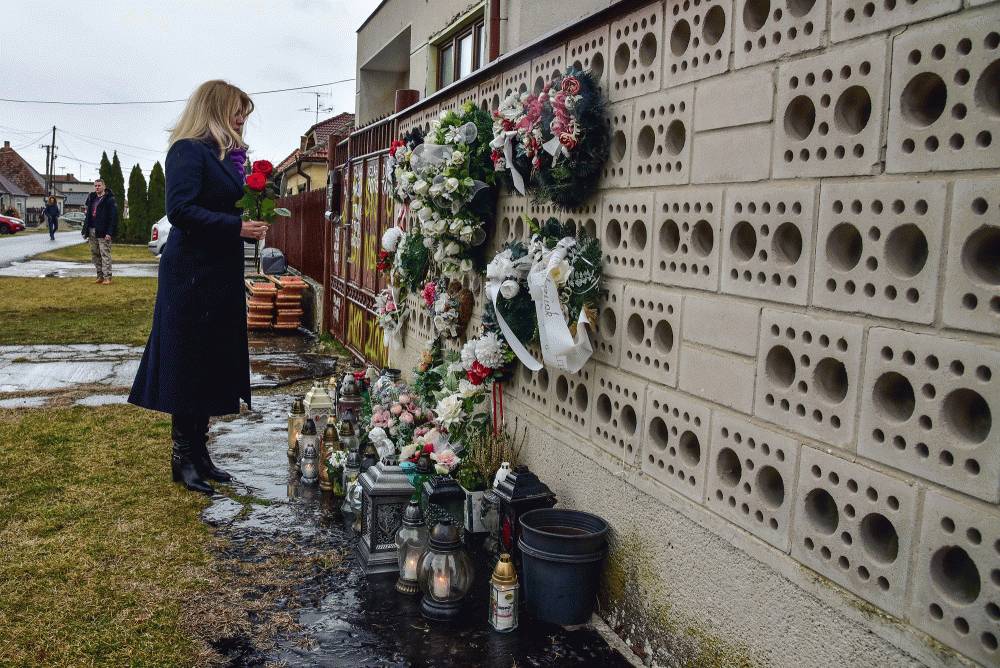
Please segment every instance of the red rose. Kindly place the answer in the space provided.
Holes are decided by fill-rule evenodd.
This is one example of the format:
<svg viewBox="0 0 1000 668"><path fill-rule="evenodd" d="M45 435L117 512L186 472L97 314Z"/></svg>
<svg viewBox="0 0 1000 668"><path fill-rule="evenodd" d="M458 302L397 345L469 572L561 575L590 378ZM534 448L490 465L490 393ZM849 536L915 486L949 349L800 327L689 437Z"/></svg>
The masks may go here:
<svg viewBox="0 0 1000 668"><path fill-rule="evenodd" d="M405 145L404 141L398 140L392 140L390 147L389 152L392 157L394 157L396 153L399 148Z"/></svg>
<svg viewBox="0 0 1000 668"><path fill-rule="evenodd" d="M571 133L567 132L564 132L559 135L559 140L562 145L571 150L575 148L577 144L577 141Z"/></svg>
<svg viewBox="0 0 1000 668"><path fill-rule="evenodd" d="M434 452L434 445L429 443L424 445L422 452L425 453L429 454Z"/></svg>
<svg viewBox="0 0 1000 668"><path fill-rule="evenodd" d="M260 173L267 177L273 172L273 167L272 163L266 160L252 162L252 173Z"/></svg>
<svg viewBox="0 0 1000 668"><path fill-rule="evenodd" d="M255 191L259 192L265 189L267 182L267 177L262 172L253 172L247 177L246 182L247 187Z"/></svg>
<svg viewBox="0 0 1000 668"><path fill-rule="evenodd" d="M578 79L574 77L566 77L562 80L561 89L568 94L575 95L579 93L580 89L580 84Z"/></svg>
<svg viewBox="0 0 1000 668"><path fill-rule="evenodd" d="M467 372L467 379L474 385L479 385L492 375L492 370L489 368L483 365L478 360L473 362L470 368Z"/></svg>
<svg viewBox="0 0 1000 668"><path fill-rule="evenodd" d="M504 118L501 123L502 129L505 131L510 131L514 129L514 124L511 120Z"/></svg>

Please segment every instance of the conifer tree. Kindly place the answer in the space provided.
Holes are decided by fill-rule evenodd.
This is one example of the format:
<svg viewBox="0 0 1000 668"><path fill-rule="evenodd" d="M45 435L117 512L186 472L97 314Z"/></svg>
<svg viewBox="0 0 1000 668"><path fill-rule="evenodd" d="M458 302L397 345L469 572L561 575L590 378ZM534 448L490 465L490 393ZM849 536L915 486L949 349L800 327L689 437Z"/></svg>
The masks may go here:
<svg viewBox="0 0 1000 668"><path fill-rule="evenodd" d="M111 163L111 167L109 175L105 182L113 193L118 207L118 226L120 233L123 229L124 210L126 199L125 183L120 161L115 150Z"/></svg>
<svg viewBox="0 0 1000 668"><path fill-rule="evenodd" d="M107 156L106 151L103 151L99 168L99 178L104 181L107 186L111 177L111 164Z"/></svg>
<svg viewBox="0 0 1000 668"><path fill-rule="evenodd" d="M148 186L147 209L148 224L149 228L158 221L165 215L165 177L161 163L157 161L152 169L149 180Z"/></svg>
<svg viewBox="0 0 1000 668"><path fill-rule="evenodd" d="M126 224L126 232L123 238L126 243L142 243L147 241L150 223L148 219L147 190L146 180L140 167L136 163L130 173L128 188L128 198L129 218Z"/></svg>

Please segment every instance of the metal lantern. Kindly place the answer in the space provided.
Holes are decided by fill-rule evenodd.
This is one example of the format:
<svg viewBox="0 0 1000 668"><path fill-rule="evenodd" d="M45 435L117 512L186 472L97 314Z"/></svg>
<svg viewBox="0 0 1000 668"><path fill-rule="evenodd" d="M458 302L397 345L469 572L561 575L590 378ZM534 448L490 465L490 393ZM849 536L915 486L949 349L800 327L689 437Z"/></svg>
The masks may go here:
<svg viewBox="0 0 1000 668"><path fill-rule="evenodd" d="M318 431L322 431L333 414L334 404L332 399L321 381L314 381L312 388L308 391L303 402L307 416L313 419L316 425Z"/></svg>
<svg viewBox="0 0 1000 668"><path fill-rule="evenodd" d="M496 489L492 490L491 499L497 503L498 546L499 552L511 554L517 562L520 555L517 547L520 531L518 519L523 513L540 508L550 508L556 504L556 497L544 483L523 464L513 468Z"/></svg>
<svg viewBox="0 0 1000 668"><path fill-rule="evenodd" d="M519 586L516 570L509 554L502 553L492 575L490 583L490 604L488 621L495 630L501 632L510 632L517 628L518 622L518 590Z"/></svg>
<svg viewBox="0 0 1000 668"><path fill-rule="evenodd" d="M418 581L423 594L420 605L421 615L432 620L448 621L456 619L461 613L461 605L473 582L474 572L472 562L462 545L461 528L452 522L448 517L431 529L428 548L421 559L418 571Z"/></svg>
<svg viewBox="0 0 1000 668"><path fill-rule="evenodd" d="M405 475L399 467L376 463L363 472L357 480L362 492L360 515L360 539L357 546L358 558L367 575L394 572L398 570L396 535L402 523L404 510L410 500L412 489Z"/></svg>
<svg viewBox="0 0 1000 668"><path fill-rule="evenodd" d="M359 417L362 403L361 392L358 382L350 372L344 378L340 391L337 407L337 417L340 422L344 421L356 423Z"/></svg>
<svg viewBox="0 0 1000 668"><path fill-rule="evenodd" d="M437 475L430 478L423 483L423 500L428 524L433 524L442 520L447 517L460 526L464 526L465 490L450 476Z"/></svg>
<svg viewBox="0 0 1000 668"><path fill-rule="evenodd" d="M319 486L322 491L329 492L333 490L333 482L330 477L328 466L328 462L331 452L340 449L340 445L334 424L330 421L325 429L321 440L319 454Z"/></svg>
<svg viewBox="0 0 1000 668"><path fill-rule="evenodd" d="M342 485L345 493L345 499L341 509L344 514L352 514L356 512L360 509L360 496L356 500L355 490L360 489L358 486L358 479L360 474L359 461L359 456L357 450L349 450L347 461L344 468Z"/></svg>
<svg viewBox="0 0 1000 668"><path fill-rule="evenodd" d="M349 453L353 452L357 453L360 445L359 440L355 432L354 425L348 421L341 421L339 427L339 443L342 450Z"/></svg>
<svg viewBox="0 0 1000 668"><path fill-rule="evenodd" d="M297 462L299 457L298 443L297 440L306 418L306 414L302 398L295 398L293 402L291 410L288 414L288 434L287 432L288 445L287 454L289 461Z"/></svg>
<svg viewBox="0 0 1000 668"><path fill-rule="evenodd" d="M300 463L301 479L304 484L310 485L317 482L319 469L319 459L318 438L316 434L315 424L312 419L307 419L300 434L299 449L301 454Z"/></svg>
<svg viewBox="0 0 1000 668"><path fill-rule="evenodd" d="M360 470L362 474L368 470L371 467L379 463L380 459L374 444L369 441L365 446L362 453L362 458L360 464Z"/></svg>
<svg viewBox="0 0 1000 668"><path fill-rule="evenodd" d="M420 592L417 576L420 559L427 548L428 540L428 531L424 521L424 517L420 504L412 499L404 511L401 527L396 535L397 556L399 572L399 577L396 584L396 590L404 594L416 594Z"/></svg>

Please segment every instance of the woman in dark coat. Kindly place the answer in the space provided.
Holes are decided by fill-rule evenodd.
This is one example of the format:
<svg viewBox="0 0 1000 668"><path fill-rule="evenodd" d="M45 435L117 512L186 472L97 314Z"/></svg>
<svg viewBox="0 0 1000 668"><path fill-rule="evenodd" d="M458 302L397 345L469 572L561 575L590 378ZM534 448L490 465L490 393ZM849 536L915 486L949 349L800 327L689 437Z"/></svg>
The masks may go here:
<svg viewBox="0 0 1000 668"><path fill-rule="evenodd" d="M61 213L57 204L55 196L49 196L47 204L43 211L48 223L48 231L50 236L50 240L54 240L54 235L58 228L58 219Z"/></svg>
<svg viewBox="0 0 1000 668"><path fill-rule="evenodd" d="M194 93L172 134L166 161L166 212L172 227L159 264L159 279L152 329L129 399L130 403L171 414L173 443L172 470L174 482L181 482L189 489L210 494L214 491L205 479L226 482L231 476L213 466L206 447L209 417L239 412L241 398L250 406L249 362L243 270L243 240L262 240L268 227L265 222L241 220L241 211L233 205L243 195L243 165L247 151L242 139L242 126L254 105L242 90L222 81L208 81Z"/></svg>

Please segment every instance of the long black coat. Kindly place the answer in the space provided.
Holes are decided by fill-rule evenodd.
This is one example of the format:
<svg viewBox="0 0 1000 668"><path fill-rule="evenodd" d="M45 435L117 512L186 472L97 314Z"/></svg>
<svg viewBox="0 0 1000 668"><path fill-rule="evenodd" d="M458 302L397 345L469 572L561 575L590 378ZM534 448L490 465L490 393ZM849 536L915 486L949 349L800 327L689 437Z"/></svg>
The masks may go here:
<svg viewBox="0 0 1000 668"><path fill-rule="evenodd" d="M240 398L250 404L249 364L240 211L233 205L242 195L242 181L228 157L220 161L215 146L198 140L180 140L172 145L166 159L166 211L172 227L160 261L158 289L151 333L128 402L171 414L225 415L238 412Z"/></svg>

